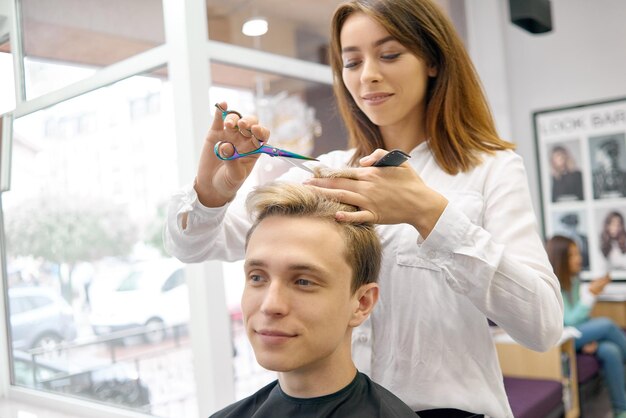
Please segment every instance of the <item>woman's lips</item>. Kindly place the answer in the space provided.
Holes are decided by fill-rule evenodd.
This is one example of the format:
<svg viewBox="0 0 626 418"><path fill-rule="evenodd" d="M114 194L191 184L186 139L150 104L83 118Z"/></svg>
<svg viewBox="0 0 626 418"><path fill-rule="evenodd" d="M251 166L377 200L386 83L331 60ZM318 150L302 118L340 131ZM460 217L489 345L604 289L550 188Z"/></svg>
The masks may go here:
<svg viewBox="0 0 626 418"><path fill-rule="evenodd" d="M364 103L370 105L377 105L383 103L389 99L393 95L389 93L369 93L371 94L366 94L361 97Z"/></svg>

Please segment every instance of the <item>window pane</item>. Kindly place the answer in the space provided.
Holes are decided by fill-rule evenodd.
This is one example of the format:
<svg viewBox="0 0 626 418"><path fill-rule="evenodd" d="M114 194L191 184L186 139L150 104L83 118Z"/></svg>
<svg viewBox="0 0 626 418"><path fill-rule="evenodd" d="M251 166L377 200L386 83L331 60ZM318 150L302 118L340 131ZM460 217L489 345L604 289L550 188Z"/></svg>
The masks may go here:
<svg viewBox="0 0 626 418"><path fill-rule="evenodd" d="M3 195L7 246L8 285L14 369L13 384L79 397L167 417L195 416L197 410L191 351L187 329L189 317L186 285L173 285L167 293L163 287L172 275L184 284L182 263L164 255L161 240L165 204L178 184L171 90L166 78L151 75L134 77L15 120L14 124L12 189ZM141 106L143 112L133 112L133 106Z"/></svg>
<svg viewBox="0 0 626 418"><path fill-rule="evenodd" d="M0 115L9 111L15 108L15 89L13 63L10 44L8 40L3 42L0 38L0 90L3 94L0 94Z"/></svg>
<svg viewBox="0 0 626 418"><path fill-rule="evenodd" d="M338 115L334 112L336 108L331 86L308 81L298 80L272 74L232 67L219 63L212 63L211 70L213 85L210 90L211 103L226 101L230 109L234 109L244 114L257 114L260 122L270 128L271 134L270 141L273 145L301 154L314 156L337 149L345 149L347 145L346 133ZM230 312L234 350L235 393L238 400L250 395L269 382L276 379L275 373L265 370L257 363L251 346L248 341L243 324L240 301L244 283L243 262L223 263L227 305ZM246 193L256 184L272 180L292 167L281 159L262 156L241 192Z"/></svg>
<svg viewBox="0 0 626 418"><path fill-rule="evenodd" d="M42 0L20 0L25 61L24 59L27 98L33 98L89 76L98 69L120 61L164 43L164 31L162 2L153 0L135 0L131 1L117 0L104 1L96 0L57 0L53 2ZM73 63L73 68L67 68L66 63Z"/></svg>
<svg viewBox="0 0 626 418"><path fill-rule="evenodd" d="M213 85L210 91L211 103L226 100L231 108L243 114L254 114L258 116L261 123L270 128L272 144L300 154L314 156L334 150L347 148L347 135L344 125L336 111L337 107L331 86L315 82L296 79L274 74L235 67L214 61L210 66ZM262 181L278 176L292 166L278 158L262 157L261 163L256 166L258 174Z"/></svg>
<svg viewBox="0 0 626 418"><path fill-rule="evenodd" d="M326 63L326 55L329 42L330 21L334 10L341 1L337 0L293 0L289 1L279 0L253 0L245 3L237 2L227 2L216 0L206 0L208 17L209 39L234 44L240 46L259 49L268 52L319 63ZM247 20L260 15L265 18L268 24L268 30L266 34L256 37L245 36L242 32L243 25Z"/></svg>

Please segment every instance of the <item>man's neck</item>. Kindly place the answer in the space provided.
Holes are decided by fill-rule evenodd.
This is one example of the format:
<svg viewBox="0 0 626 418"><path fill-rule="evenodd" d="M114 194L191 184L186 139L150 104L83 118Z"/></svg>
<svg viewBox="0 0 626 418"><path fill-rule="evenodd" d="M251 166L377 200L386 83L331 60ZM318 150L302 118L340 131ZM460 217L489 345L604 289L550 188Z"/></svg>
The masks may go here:
<svg viewBox="0 0 626 418"><path fill-rule="evenodd" d="M287 395L298 398L313 398L328 395L336 392L342 389L351 383L356 376L357 370L351 358L350 350L348 348L347 355L341 355L336 360L325 359L320 364L316 364L296 370L285 372L279 372L278 377L281 388Z"/></svg>

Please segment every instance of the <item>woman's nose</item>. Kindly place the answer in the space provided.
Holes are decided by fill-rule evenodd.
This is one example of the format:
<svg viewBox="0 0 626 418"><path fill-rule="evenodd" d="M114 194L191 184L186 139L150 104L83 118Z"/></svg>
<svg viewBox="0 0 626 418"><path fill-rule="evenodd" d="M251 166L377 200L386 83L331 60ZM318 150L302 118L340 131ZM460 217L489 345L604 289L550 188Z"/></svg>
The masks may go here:
<svg viewBox="0 0 626 418"><path fill-rule="evenodd" d="M363 83L367 83L378 82L382 80L382 76L379 65L377 61L373 59L365 59L362 64L361 81Z"/></svg>

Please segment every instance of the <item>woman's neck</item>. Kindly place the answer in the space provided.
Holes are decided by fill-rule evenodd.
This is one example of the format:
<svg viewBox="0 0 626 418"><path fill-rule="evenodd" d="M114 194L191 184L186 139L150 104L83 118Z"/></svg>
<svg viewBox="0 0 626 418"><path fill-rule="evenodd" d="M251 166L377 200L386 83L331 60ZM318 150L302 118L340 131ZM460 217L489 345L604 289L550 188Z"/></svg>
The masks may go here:
<svg viewBox="0 0 626 418"><path fill-rule="evenodd" d="M411 152L416 147L427 139L423 123L415 122L417 123L380 127L380 130L385 148L386 150L399 149L407 153Z"/></svg>

